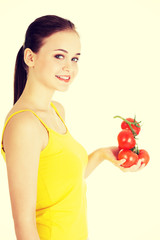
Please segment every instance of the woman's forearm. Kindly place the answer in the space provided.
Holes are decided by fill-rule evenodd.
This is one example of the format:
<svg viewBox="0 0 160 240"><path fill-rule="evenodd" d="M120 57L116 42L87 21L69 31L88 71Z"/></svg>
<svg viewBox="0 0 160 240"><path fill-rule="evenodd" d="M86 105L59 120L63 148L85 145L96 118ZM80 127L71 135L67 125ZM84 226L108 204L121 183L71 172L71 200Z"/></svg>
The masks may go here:
<svg viewBox="0 0 160 240"><path fill-rule="evenodd" d="M18 240L40 240L39 236L37 231L36 224L32 222L22 221L23 222L16 223L15 226L15 231L17 239Z"/></svg>
<svg viewBox="0 0 160 240"><path fill-rule="evenodd" d="M123 162L117 160L118 155L119 149L120 148L113 146L110 147L102 148L98 149L92 153L88 156L88 163L85 172L85 178L87 178L97 166L105 160L107 160L109 161L118 167L120 167L119 165ZM123 170L123 168L120 169Z"/></svg>
<svg viewBox="0 0 160 240"><path fill-rule="evenodd" d="M88 158L88 162L85 172L85 178L87 178L99 164L103 162L104 158L103 156L103 152L102 149L97 149L97 150L93 152L90 154L89 154Z"/></svg>

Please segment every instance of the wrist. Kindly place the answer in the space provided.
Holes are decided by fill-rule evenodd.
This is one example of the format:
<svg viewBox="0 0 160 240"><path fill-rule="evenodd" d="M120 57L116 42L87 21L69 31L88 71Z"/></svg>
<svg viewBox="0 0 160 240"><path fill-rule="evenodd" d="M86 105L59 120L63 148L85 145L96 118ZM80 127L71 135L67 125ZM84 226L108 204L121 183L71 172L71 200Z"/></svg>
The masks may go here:
<svg viewBox="0 0 160 240"><path fill-rule="evenodd" d="M111 161L111 162L116 160L118 156L119 148L117 147L112 146L112 147L101 148L100 151L100 153L102 161L105 160Z"/></svg>
<svg viewBox="0 0 160 240"><path fill-rule="evenodd" d="M100 162L104 161L105 159L105 149L104 148L101 148L97 149L98 158Z"/></svg>
<svg viewBox="0 0 160 240"><path fill-rule="evenodd" d="M104 157L104 153L103 148L100 148L96 150L90 154L89 155L89 159L94 159L98 162L102 162L105 158Z"/></svg>

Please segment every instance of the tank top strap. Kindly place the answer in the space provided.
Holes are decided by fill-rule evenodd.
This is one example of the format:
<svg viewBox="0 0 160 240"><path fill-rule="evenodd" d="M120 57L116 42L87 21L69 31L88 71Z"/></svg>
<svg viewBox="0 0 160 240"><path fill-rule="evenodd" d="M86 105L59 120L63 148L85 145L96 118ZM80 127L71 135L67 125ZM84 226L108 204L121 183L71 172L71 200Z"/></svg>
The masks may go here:
<svg viewBox="0 0 160 240"><path fill-rule="evenodd" d="M20 110L15 112L9 116L9 117L6 121L3 128L1 142L1 148L3 148L3 137L6 126L11 118L15 115L22 112L28 111L33 113L40 121L45 127L48 131L49 133L49 128L47 126L43 121L35 112L30 109L23 109L25 110Z"/></svg>
<svg viewBox="0 0 160 240"><path fill-rule="evenodd" d="M55 111L62 121L66 127L67 129L67 127L63 119L59 113L57 109L53 103L52 101L51 104L51 105Z"/></svg>
<svg viewBox="0 0 160 240"><path fill-rule="evenodd" d="M30 112L34 114L40 121L47 129L48 131L49 129L45 123L43 121L33 110L29 109L23 109L25 110L21 110L13 113L7 120L4 126L4 130L6 126L10 119L15 115L21 112L29 111Z"/></svg>
<svg viewBox="0 0 160 240"><path fill-rule="evenodd" d="M15 115L22 112L28 111L34 114L44 126L47 130L49 133L50 131L50 129L43 121L33 110L29 109L22 109L24 110L20 110L15 112L9 116L4 125L2 133L1 144L1 149L3 149L3 137L6 126L11 118ZM57 114L60 118L64 124L68 132L68 129L63 119L60 115L57 109L53 103L52 101L51 104L51 105L56 112Z"/></svg>

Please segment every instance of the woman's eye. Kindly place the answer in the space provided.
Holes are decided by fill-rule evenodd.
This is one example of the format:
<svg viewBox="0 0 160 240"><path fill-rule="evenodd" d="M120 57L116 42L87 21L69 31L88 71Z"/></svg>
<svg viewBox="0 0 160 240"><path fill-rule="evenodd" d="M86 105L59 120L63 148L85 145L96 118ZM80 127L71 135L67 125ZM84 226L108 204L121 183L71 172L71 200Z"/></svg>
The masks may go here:
<svg viewBox="0 0 160 240"><path fill-rule="evenodd" d="M57 54L59 55L55 55L55 58L59 59L63 59L65 57L63 55Z"/></svg>
<svg viewBox="0 0 160 240"><path fill-rule="evenodd" d="M58 54L54 56L56 57L54 58L60 59L64 59L64 55ZM72 57L72 61L77 62L80 60L76 57L74 57L73 59Z"/></svg>
<svg viewBox="0 0 160 240"><path fill-rule="evenodd" d="M78 62L79 60L79 59L75 57L76 58L72 58L72 61Z"/></svg>

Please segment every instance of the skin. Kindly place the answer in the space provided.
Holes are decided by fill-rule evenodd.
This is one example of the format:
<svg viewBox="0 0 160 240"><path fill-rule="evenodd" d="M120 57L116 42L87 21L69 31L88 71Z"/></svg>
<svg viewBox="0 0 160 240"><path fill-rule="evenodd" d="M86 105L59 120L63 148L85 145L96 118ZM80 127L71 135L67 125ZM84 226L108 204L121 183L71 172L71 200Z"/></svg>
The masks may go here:
<svg viewBox="0 0 160 240"><path fill-rule="evenodd" d="M37 177L40 152L48 145L48 132L36 117L30 112L22 112L12 117L8 123L5 130L3 140L3 144L6 155L6 160L10 195L16 235L18 240L39 240L39 238L36 227L35 211L36 207L37 185ZM28 68L28 73L27 82L24 91L19 99L7 115L6 119L15 112L27 108L33 110L50 128L62 134L66 133L66 128L64 124L50 105L52 97L55 91L66 91L78 73L78 65L77 61L81 50L80 40L78 35L75 31L67 30L56 33L45 39L44 45L41 48L38 53L34 53L31 49L27 48L24 53L24 60ZM140 166L140 162L129 170L120 166L125 160L117 161L118 149L117 147L108 147L106 148L101 148L96 150L88 156L88 163L84 177L87 178L96 167L105 160L112 162L116 166L123 171L137 171ZM53 101L63 119L65 118L64 108L60 103ZM56 76L60 75L70 76L70 81L66 82L59 80Z"/></svg>

